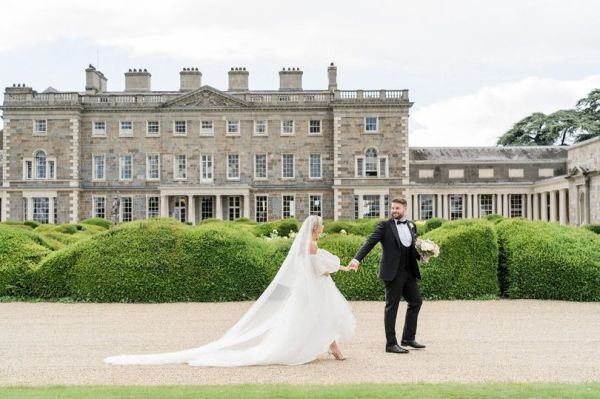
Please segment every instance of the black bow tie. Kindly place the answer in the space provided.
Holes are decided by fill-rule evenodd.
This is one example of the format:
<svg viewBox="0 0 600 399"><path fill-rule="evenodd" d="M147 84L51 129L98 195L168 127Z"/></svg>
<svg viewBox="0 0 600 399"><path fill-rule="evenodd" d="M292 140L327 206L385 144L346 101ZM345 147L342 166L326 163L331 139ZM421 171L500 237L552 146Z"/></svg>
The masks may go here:
<svg viewBox="0 0 600 399"><path fill-rule="evenodd" d="M407 220L396 220L396 224L406 224L407 222Z"/></svg>

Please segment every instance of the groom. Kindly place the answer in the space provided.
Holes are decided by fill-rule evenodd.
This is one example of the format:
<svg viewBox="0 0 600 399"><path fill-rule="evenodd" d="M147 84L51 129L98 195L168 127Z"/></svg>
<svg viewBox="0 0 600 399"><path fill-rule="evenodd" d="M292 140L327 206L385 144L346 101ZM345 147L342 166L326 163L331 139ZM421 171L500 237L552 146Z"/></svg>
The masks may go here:
<svg viewBox="0 0 600 399"><path fill-rule="evenodd" d="M418 253L415 248L416 232L416 225L405 218L407 203L404 198L396 198L391 201L391 212L392 218L379 223L374 231L364 243L348 266L356 271L359 264L377 243L381 242L383 251L380 263L379 275L385 286L385 308L384 319L386 338L386 352L399 353L408 353L408 350L398 345L395 329L397 314L401 297L405 298L408 304L401 344L415 348L426 348L415 340L418 315L422 302L421 295L417 279L421 278L417 260L427 263L430 257Z"/></svg>

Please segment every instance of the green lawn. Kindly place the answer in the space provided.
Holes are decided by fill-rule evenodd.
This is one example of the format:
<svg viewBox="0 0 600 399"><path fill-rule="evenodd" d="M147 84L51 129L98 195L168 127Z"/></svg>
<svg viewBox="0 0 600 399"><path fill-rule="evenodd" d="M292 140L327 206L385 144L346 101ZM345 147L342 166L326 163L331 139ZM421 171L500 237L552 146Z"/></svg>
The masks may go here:
<svg viewBox="0 0 600 399"><path fill-rule="evenodd" d="M418 399L438 398L451 399L467 399L496 398L500 399L525 398L564 398L575 399L600 398L600 383L587 384L494 384L422 384L388 385L365 384L355 385L242 385L232 386L176 386L154 387L114 386L62 386L40 387L8 387L0 388L0 398L15 399L40 399L44 398L63 399L131 399L135 398L154 399L196 399L245 398L254 399L287 398L364 398L381 399L385 398Z"/></svg>

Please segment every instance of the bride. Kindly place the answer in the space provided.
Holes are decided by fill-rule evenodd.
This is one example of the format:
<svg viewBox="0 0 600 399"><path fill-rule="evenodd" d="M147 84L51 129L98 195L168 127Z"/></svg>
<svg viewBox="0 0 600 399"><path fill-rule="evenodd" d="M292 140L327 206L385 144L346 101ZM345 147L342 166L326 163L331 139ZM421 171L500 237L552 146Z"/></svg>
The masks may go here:
<svg viewBox="0 0 600 399"><path fill-rule="evenodd" d="M167 353L132 355L123 355L108 357L103 361L113 364L152 364L187 363L193 366L215 366L224 367L275 364L295 365L310 362L327 351L338 360L344 360L337 341L350 339L354 334L356 321L349 304L334 284L330 274L339 270L348 271L349 267L341 266L339 257L317 246L317 239L324 229L321 216L310 215L303 223L285 259L273 280L257 300L240 319L221 338L197 348Z"/></svg>

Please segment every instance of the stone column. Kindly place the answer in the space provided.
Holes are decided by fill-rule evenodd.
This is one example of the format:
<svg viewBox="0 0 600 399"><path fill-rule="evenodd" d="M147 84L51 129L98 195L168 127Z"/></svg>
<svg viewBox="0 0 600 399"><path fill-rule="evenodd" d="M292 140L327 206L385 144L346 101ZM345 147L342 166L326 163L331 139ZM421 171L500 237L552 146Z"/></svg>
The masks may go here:
<svg viewBox="0 0 600 399"><path fill-rule="evenodd" d="M556 192L557 191L554 190L550 191L550 221L554 222L557 221L557 209Z"/></svg>
<svg viewBox="0 0 600 399"><path fill-rule="evenodd" d="M509 203L509 194L503 194L503 213L502 213L504 217L508 217L510 216Z"/></svg>
<svg viewBox="0 0 600 399"><path fill-rule="evenodd" d="M222 202L222 196L220 195L216 195L216 210L215 208L216 213L215 217L218 219L223 219Z"/></svg>
<svg viewBox="0 0 600 399"><path fill-rule="evenodd" d="M443 208L442 196L441 194L437 194L436 197L436 203L437 201L436 210L436 216L439 218L443 217L442 216L442 206Z"/></svg>
<svg viewBox="0 0 600 399"><path fill-rule="evenodd" d="M543 192L541 193L540 206L540 219L543 221L548 221L547 201L548 197L548 193L547 192Z"/></svg>
<svg viewBox="0 0 600 399"><path fill-rule="evenodd" d="M465 213L465 217L467 218L471 218L473 217L472 208L472 196L471 194L467 194L466 197L466 204L467 208Z"/></svg>
<svg viewBox="0 0 600 399"><path fill-rule="evenodd" d="M189 195L187 196L188 200L188 209L187 222L192 223L194 226L196 223L196 218L194 195Z"/></svg>
<svg viewBox="0 0 600 399"><path fill-rule="evenodd" d="M539 195L538 193L534 193L533 195L532 193L533 199L533 205L532 203L533 209L533 215L532 213L533 220L539 220L540 218L540 212Z"/></svg>
<svg viewBox="0 0 600 399"><path fill-rule="evenodd" d="M559 217L560 224L564 225L567 224L568 214L567 193L567 189L560 189L559 194Z"/></svg>
<svg viewBox="0 0 600 399"><path fill-rule="evenodd" d="M165 195L161 195L160 198L160 216L163 217L169 217L169 196Z"/></svg>
<svg viewBox="0 0 600 399"><path fill-rule="evenodd" d="M443 211L444 217L446 220L450 220L449 209L449 198L448 194L444 194L443 197Z"/></svg>
<svg viewBox="0 0 600 399"><path fill-rule="evenodd" d="M49 224L54 224L55 222L54 217L55 199L54 197L49 197L49 208L48 206L49 214Z"/></svg>
<svg viewBox="0 0 600 399"><path fill-rule="evenodd" d="M474 194L473 199L473 217L475 218L479 218L479 211L480 211L479 207L479 203L480 199L479 194Z"/></svg>
<svg viewBox="0 0 600 399"><path fill-rule="evenodd" d="M530 220L532 220L532 208L533 210L532 203L532 194L528 194L526 195L527 207L527 218Z"/></svg>
<svg viewBox="0 0 600 399"><path fill-rule="evenodd" d="M243 212L242 217L250 218L250 196L248 195L243 195L242 199L243 199L244 204L243 205Z"/></svg>
<svg viewBox="0 0 600 399"><path fill-rule="evenodd" d="M27 211L26 220L33 220L33 198L31 197L27 197Z"/></svg>

